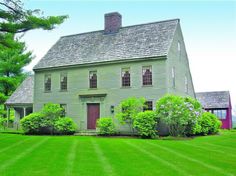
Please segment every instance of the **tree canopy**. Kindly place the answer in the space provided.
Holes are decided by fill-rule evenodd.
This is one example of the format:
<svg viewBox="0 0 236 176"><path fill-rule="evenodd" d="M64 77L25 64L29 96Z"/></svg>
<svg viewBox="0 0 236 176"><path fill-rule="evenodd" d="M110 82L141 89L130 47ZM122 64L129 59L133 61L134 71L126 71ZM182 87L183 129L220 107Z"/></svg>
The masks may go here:
<svg viewBox="0 0 236 176"><path fill-rule="evenodd" d="M23 8L25 7L21 0L0 0L0 115L6 113L2 110L3 104L25 77L25 73L23 71L23 67L30 63L33 57L31 52L26 49L25 43L20 40L20 35L18 34L23 34L28 31L36 29L51 30L62 23L63 23L67 16L43 16L42 11L38 9L32 10Z"/></svg>

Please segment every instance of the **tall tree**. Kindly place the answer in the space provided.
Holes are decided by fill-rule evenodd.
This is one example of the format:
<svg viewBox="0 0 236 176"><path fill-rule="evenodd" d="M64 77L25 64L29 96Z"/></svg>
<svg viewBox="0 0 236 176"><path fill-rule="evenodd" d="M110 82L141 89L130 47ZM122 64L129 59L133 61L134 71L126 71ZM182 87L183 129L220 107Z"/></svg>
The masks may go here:
<svg viewBox="0 0 236 176"><path fill-rule="evenodd" d="M6 100L12 93L23 79L25 75L22 68L28 64L32 59L32 53L27 51L24 42L19 41L19 34L23 34L28 31L36 29L51 30L62 23L63 23L67 16L52 16L44 17L39 9L33 10L24 9L23 4L21 0L0 0L0 117L1 115L5 116L5 112L3 109L3 104Z"/></svg>

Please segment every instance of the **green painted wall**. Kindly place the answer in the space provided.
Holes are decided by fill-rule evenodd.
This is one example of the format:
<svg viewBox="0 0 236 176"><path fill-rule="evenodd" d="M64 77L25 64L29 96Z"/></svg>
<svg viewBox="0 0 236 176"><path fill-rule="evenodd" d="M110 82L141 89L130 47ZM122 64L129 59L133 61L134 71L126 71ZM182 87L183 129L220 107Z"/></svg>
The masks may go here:
<svg viewBox="0 0 236 176"><path fill-rule="evenodd" d="M34 108L34 111L39 111L43 105L49 102L64 104L67 104L67 116L72 117L82 130L87 128L87 103L100 103L100 117L113 116L110 110L111 105L117 106L120 101L130 96L143 97L149 100L152 100L154 105L157 100L162 96L167 93L166 85L167 81L166 68L166 59L150 59L147 61L143 61L103 65L97 66L82 67L62 69L47 71L37 71L35 74ZM153 86L142 87L142 66L152 66L153 78ZM131 72L131 88L121 88L121 69L129 67ZM98 89L89 89L89 71L97 69L98 85ZM68 76L68 92L60 92L60 74L63 72L67 72ZM49 94L44 92L44 74L51 74L52 78L52 90ZM84 94L97 94L102 93L108 94L103 98L80 98L79 95ZM121 131L126 129L125 126Z"/></svg>
<svg viewBox="0 0 236 176"><path fill-rule="evenodd" d="M180 25L178 23L175 33L172 43L172 44L169 50L167 62L167 71L168 77L167 82L168 88L168 92L183 96L188 96L195 97L195 93L193 84L192 80L191 71L190 73L188 58L186 50L182 33ZM175 87L173 87L172 74L172 67L175 67ZM185 75L186 75L188 82L188 92L185 92ZM180 53L178 50L178 41L180 44Z"/></svg>

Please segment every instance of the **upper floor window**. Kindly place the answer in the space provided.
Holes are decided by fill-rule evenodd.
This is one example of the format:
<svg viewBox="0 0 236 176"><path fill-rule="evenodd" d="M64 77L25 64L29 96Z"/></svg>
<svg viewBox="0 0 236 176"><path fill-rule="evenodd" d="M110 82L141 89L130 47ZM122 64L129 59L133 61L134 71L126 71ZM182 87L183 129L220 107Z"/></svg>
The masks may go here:
<svg viewBox="0 0 236 176"><path fill-rule="evenodd" d="M67 109L67 105L65 104L60 104L60 106L62 109L61 116L64 117L66 116Z"/></svg>
<svg viewBox="0 0 236 176"><path fill-rule="evenodd" d="M153 108L153 102L151 101L146 101L144 106L143 111L151 110L152 112Z"/></svg>
<svg viewBox="0 0 236 176"><path fill-rule="evenodd" d="M151 66L146 66L142 68L142 73L143 85L152 85L152 70Z"/></svg>
<svg viewBox="0 0 236 176"><path fill-rule="evenodd" d="M172 67L172 87L175 88L175 67Z"/></svg>
<svg viewBox="0 0 236 176"><path fill-rule="evenodd" d="M226 115L227 111L225 110L221 110L223 109L219 110L213 110L213 113L220 119L226 119Z"/></svg>
<svg viewBox="0 0 236 176"><path fill-rule="evenodd" d="M90 88L97 88L97 71L90 71L89 74L89 84Z"/></svg>
<svg viewBox="0 0 236 176"><path fill-rule="evenodd" d="M44 88L45 92L50 92L51 90L51 75L50 74L46 74L45 76L44 83Z"/></svg>
<svg viewBox="0 0 236 176"><path fill-rule="evenodd" d="M130 69L128 68L123 68L122 71L121 75L122 77L122 87L130 87Z"/></svg>
<svg viewBox="0 0 236 176"><path fill-rule="evenodd" d="M68 90L67 89L67 74L66 73L62 73L60 76L60 87L62 91Z"/></svg>
<svg viewBox="0 0 236 176"><path fill-rule="evenodd" d="M185 93L188 93L188 80L186 74L185 77Z"/></svg>

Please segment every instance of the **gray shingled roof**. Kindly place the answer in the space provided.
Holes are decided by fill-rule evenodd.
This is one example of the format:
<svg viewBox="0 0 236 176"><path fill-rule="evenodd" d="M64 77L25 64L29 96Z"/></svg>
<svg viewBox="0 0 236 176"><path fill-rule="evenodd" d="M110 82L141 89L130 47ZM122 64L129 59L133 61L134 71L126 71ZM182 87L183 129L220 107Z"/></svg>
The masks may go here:
<svg viewBox="0 0 236 176"><path fill-rule="evenodd" d="M227 108L231 105L229 104L230 100L230 95L229 91L218 91L214 92L202 92L196 93L196 98L200 101L202 105L205 109L218 108Z"/></svg>
<svg viewBox="0 0 236 176"><path fill-rule="evenodd" d="M82 64L96 63L101 62L121 60L143 58L163 56L167 55L170 46L173 38L176 27L179 21L178 19L169 20L152 23L131 26L125 27L120 28L119 32L114 34L104 34L104 30L85 33L80 34L61 37L57 42L39 62L34 68L35 69L56 67L63 66Z"/></svg>
<svg viewBox="0 0 236 176"><path fill-rule="evenodd" d="M27 104L33 104L33 94L34 80L34 76L28 76L15 91L9 98L5 103L6 105L10 105Z"/></svg>

